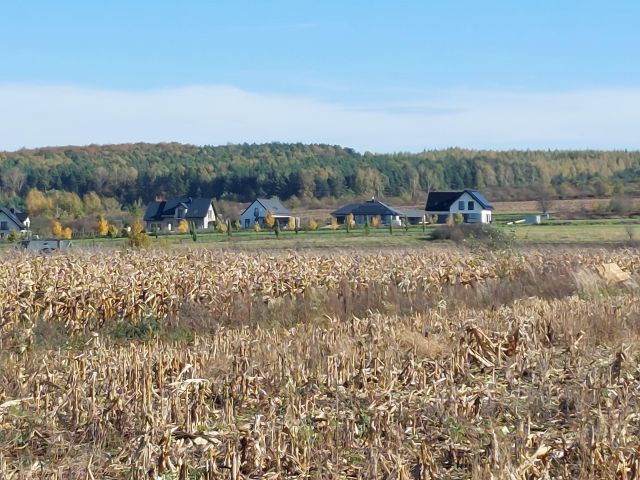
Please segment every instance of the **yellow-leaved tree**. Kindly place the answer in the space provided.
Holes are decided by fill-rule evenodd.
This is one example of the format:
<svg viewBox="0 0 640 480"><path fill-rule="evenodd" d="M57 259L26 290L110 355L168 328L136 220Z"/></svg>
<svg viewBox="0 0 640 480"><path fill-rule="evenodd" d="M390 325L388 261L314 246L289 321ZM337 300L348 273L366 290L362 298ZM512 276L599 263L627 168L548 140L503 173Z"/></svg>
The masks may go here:
<svg viewBox="0 0 640 480"><path fill-rule="evenodd" d="M295 229L296 224L295 217L289 217L288 224L288 229L291 230L295 230Z"/></svg>
<svg viewBox="0 0 640 480"><path fill-rule="evenodd" d="M264 221L265 225L266 225L270 228L272 228L274 225L276 220L270 210L266 215Z"/></svg>
<svg viewBox="0 0 640 480"><path fill-rule="evenodd" d="M307 226L309 230L313 231L317 230L318 226L318 223L313 219L309 219Z"/></svg>
<svg viewBox="0 0 640 480"><path fill-rule="evenodd" d="M371 226L375 228L377 228L380 224L380 217L376 215L371 218Z"/></svg>
<svg viewBox="0 0 640 480"><path fill-rule="evenodd" d="M100 216L98 220L97 228L99 236L106 236L109 232L109 225L108 221L104 217Z"/></svg>
<svg viewBox="0 0 640 480"><path fill-rule="evenodd" d="M151 238L145 232L142 224L139 220L135 220L131 226L129 237L129 242L131 246L140 248L141 247L145 247L149 245L151 241Z"/></svg>
<svg viewBox="0 0 640 480"><path fill-rule="evenodd" d="M350 213L346 216L345 221L346 225L348 225L348 227L354 227L355 225L354 215L351 213Z"/></svg>
<svg viewBox="0 0 640 480"><path fill-rule="evenodd" d="M60 222L56 220L54 220L52 224L51 231L54 237L61 237L63 232L63 230L62 226Z"/></svg>
<svg viewBox="0 0 640 480"><path fill-rule="evenodd" d="M186 219L181 219L183 220L180 220L177 230L181 233L186 233L189 231L189 227L188 223Z"/></svg>
<svg viewBox="0 0 640 480"><path fill-rule="evenodd" d="M70 240L73 236L73 232L71 228L69 227L67 227L62 230L62 238Z"/></svg>
<svg viewBox="0 0 640 480"><path fill-rule="evenodd" d="M337 230L339 227L339 225L337 219L334 217L331 218L330 228L333 230Z"/></svg>
<svg viewBox="0 0 640 480"><path fill-rule="evenodd" d="M254 228L253 228L255 232L260 232L262 230L258 221L257 220L254 224Z"/></svg>

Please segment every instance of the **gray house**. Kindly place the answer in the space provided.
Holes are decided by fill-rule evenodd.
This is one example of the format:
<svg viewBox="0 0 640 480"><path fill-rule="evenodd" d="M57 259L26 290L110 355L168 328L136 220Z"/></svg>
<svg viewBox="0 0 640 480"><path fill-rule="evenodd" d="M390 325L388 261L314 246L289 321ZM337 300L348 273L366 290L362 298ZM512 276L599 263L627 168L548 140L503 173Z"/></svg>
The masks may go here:
<svg viewBox="0 0 640 480"><path fill-rule="evenodd" d="M411 224L420 224L423 220L425 212L419 210L396 208L388 205L378 200L373 199L360 203L348 204L332 212L331 215L335 217L339 224L345 224L347 215L351 214L356 225L364 225L367 219L371 220L374 217L379 217L381 224L387 225L391 223L398 226L402 224L402 220L405 219Z"/></svg>
<svg viewBox="0 0 640 480"><path fill-rule="evenodd" d="M264 227L264 220L268 212L271 212L271 214L281 226L286 226L291 218L291 212L283 205L279 199L275 198L270 199L258 198L247 207L241 214L240 219L242 227L246 229L252 228L256 222L262 227Z"/></svg>
<svg viewBox="0 0 640 480"><path fill-rule="evenodd" d="M195 223L196 229L207 229L214 225L217 217L214 207L212 198L177 197L166 201L155 201L150 203L147 207L144 217L145 227L147 231L172 231L176 230L182 220Z"/></svg>
<svg viewBox="0 0 640 480"><path fill-rule="evenodd" d="M0 238L5 238L10 232L14 231L18 233L28 231L30 227L30 220L27 214L14 208L10 208L0 207Z"/></svg>

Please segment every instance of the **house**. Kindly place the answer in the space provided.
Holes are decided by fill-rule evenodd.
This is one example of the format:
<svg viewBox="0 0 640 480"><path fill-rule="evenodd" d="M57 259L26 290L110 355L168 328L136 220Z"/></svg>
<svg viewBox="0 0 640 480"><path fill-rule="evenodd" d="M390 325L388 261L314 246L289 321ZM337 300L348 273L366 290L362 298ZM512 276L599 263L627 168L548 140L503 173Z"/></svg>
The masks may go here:
<svg viewBox="0 0 640 480"><path fill-rule="evenodd" d="M215 224L217 217L212 198L177 197L166 201L153 201L147 207L144 217L145 227L147 231L171 231L176 230L179 224L183 219L190 223L194 222L197 229L206 229Z"/></svg>
<svg viewBox="0 0 640 480"><path fill-rule="evenodd" d="M464 223L492 223L492 216L493 206L479 191L467 189L462 191L436 192L430 192L428 196L425 209L428 216L437 216L437 223L445 223L449 217L457 213L463 214Z"/></svg>
<svg viewBox="0 0 640 480"><path fill-rule="evenodd" d="M0 238L4 238L9 235L13 231L19 233L28 231L30 228L30 220L27 214L15 208L10 208L0 207Z"/></svg>
<svg viewBox="0 0 640 480"><path fill-rule="evenodd" d="M331 213L336 219L339 224L345 224L346 218L349 214L353 215L354 221L356 225L364 225L368 218L370 222L373 217L379 217L381 224L389 225L392 221L394 225L401 225L402 219L406 219L411 224L418 224L422 221L425 214L424 211L396 208L390 206L374 198L365 202L348 204L338 209Z"/></svg>
<svg viewBox="0 0 640 480"><path fill-rule="evenodd" d="M283 205L279 199L275 198L270 199L258 198L251 203L242 213L240 217L240 221L243 228L247 229L252 228L257 221L261 227L265 226L264 220L268 212L272 212L270 213L281 226L286 226L291 218L291 212Z"/></svg>
<svg viewBox="0 0 640 480"><path fill-rule="evenodd" d="M410 225L421 225L425 220L426 214L424 210L401 208L397 209L401 212L401 218L406 219Z"/></svg>

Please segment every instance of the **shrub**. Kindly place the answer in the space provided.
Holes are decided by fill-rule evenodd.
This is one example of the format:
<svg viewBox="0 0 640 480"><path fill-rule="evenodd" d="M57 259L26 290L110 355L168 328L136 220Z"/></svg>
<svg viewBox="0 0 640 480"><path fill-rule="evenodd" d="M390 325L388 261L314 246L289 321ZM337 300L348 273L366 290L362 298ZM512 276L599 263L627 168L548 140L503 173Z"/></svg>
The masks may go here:
<svg viewBox="0 0 640 480"><path fill-rule="evenodd" d="M129 242L130 246L137 248L141 248L149 246L151 242L151 238L147 235L140 221L136 220L132 225L129 234Z"/></svg>
<svg viewBox="0 0 640 480"><path fill-rule="evenodd" d="M440 225L430 232L430 240L450 240L459 244L463 243L472 248L507 249L512 247L514 242L513 236L509 235L503 231L493 226L480 224L459 224L455 225Z"/></svg>
<svg viewBox="0 0 640 480"><path fill-rule="evenodd" d="M100 216L98 220L97 229L99 235L102 236L106 236L109 232L109 224L107 220L104 217Z"/></svg>
<svg viewBox="0 0 640 480"><path fill-rule="evenodd" d="M271 211L268 211L264 219L264 224L270 228L272 228L274 225L276 221L276 220Z"/></svg>
<svg viewBox="0 0 640 480"><path fill-rule="evenodd" d="M313 231L317 230L318 226L318 222L313 219L309 219L308 224L307 223L308 230Z"/></svg>
<svg viewBox="0 0 640 480"><path fill-rule="evenodd" d="M177 228L178 232L183 233L183 234L188 232L189 230L189 225L186 219L181 219Z"/></svg>

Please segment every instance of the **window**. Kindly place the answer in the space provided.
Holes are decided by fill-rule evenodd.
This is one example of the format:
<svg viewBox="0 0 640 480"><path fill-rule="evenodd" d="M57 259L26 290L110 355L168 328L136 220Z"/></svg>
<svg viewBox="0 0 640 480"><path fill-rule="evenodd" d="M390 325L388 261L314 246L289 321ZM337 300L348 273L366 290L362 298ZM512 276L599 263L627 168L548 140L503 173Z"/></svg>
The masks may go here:
<svg viewBox="0 0 640 480"><path fill-rule="evenodd" d="M458 201L458 210L463 211L465 208L464 209L465 203L464 201Z"/></svg>
<svg viewBox="0 0 640 480"><path fill-rule="evenodd" d="M256 207L254 209L254 218L258 218L259 216L259 209L260 208Z"/></svg>
<svg viewBox="0 0 640 480"><path fill-rule="evenodd" d="M4 221L0 222L0 230L8 230L8 223L7 221Z"/></svg>
<svg viewBox="0 0 640 480"><path fill-rule="evenodd" d="M468 203L468 207L467 209L472 211L473 210L475 209L475 202L473 201L469 201Z"/></svg>

